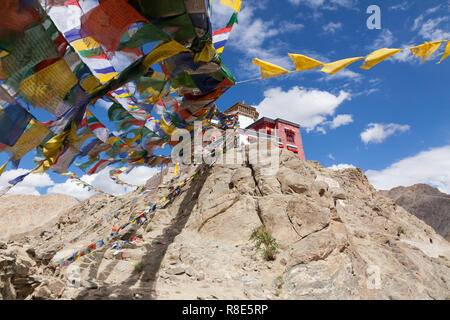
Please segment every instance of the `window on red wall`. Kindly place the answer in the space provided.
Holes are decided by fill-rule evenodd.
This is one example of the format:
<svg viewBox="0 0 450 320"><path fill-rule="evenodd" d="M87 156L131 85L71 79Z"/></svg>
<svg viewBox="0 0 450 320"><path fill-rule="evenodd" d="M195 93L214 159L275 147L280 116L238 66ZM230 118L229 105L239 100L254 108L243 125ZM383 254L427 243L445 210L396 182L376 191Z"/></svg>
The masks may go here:
<svg viewBox="0 0 450 320"><path fill-rule="evenodd" d="M286 135L286 138L287 142L291 143L295 143L295 133L291 130L286 129L285 131Z"/></svg>

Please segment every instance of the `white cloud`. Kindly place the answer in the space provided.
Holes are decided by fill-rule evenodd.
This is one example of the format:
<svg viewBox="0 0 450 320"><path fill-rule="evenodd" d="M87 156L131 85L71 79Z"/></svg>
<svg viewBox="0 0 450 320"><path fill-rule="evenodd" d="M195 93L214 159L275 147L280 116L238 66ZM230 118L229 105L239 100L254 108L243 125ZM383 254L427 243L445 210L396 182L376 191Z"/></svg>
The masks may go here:
<svg viewBox="0 0 450 320"><path fill-rule="evenodd" d="M443 192L450 194L450 145L421 152L416 155L397 162L382 170L367 170L366 175L375 188L380 189L390 189L397 186L410 186L419 183L429 184L437 187Z"/></svg>
<svg viewBox="0 0 450 320"><path fill-rule="evenodd" d="M428 41L433 41L446 40L450 38L450 20L448 16L448 11L444 16L429 18L427 17L433 14L439 12L439 9L441 9L441 5L430 8L423 13L415 19L412 27L412 31L418 31L418 35L419 35L424 39Z"/></svg>
<svg viewBox="0 0 450 320"><path fill-rule="evenodd" d="M347 125L353 122L353 116L348 114L340 114L335 117L329 126L333 129L337 128L341 126Z"/></svg>
<svg viewBox="0 0 450 320"><path fill-rule="evenodd" d="M330 153L329 155L328 153L328 158L332 160L336 160L334 156Z"/></svg>
<svg viewBox="0 0 450 320"><path fill-rule="evenodd" d="M41 193L36 189L42 187L47 187L55 184L47 173L40 174L36 174L32 173L25 178L22 182L20 182L7 193L10 194L25 194L38 195ZM29 170L19 168L19 169L10 170L6 171L1 175L0 180L0 189L8 185L8 181L13 179L28 172Z"/></svg>
<svg viewBox="0 0 450 320"><path fill-rule="evenodd" d="M356 0L289 0L290 4L297 5L302 4L314 9L317 9L321 8L331 10L335 10L337 7L342 6L342 7L351 8L356 2Z"/></svg>
<svg viewBox="0 0 450 320"><path fill-rule="evenodd" d="M158 172L158 169L144 166L139 166L131 171L130 173L126 174L125 173L120 175L119 178L125 182L129 183L133 185L138 185L136 186L144 185L147 181L149 179Z"/></svg>
<svg viewBox="0 0 450 320"><path fill-rule="evenodd" d="M123 185L119 185L114 182L109 176L109 170L112 168L108 167L98 173L91 175L83 175L80 179L93 186L107 193L115 195L121 195L129 192L134 189ZM76 182L68 180L66 182L54 185L54 186L48 189L48 193L57 193L66 194L74 197L81 201L86 199L95 194L95 192L88 191L88 189L81 186L76 185Z"/></svg>
<svg viewBox="0 0 450 320"><path fill-rule="evenodd" d="M336 165L337 164L333 165L327 168L333 170L339 170L348 169L357 168L353 165L349 164L338 164Z"/></svg>
<svg viewBox="0 0 450 320"><path fill-rule="evenodd" d="M413 46L412 43L411 45L407 45L401 46L405 49L404 50L394 55L389 59L386 61L390 61L405 62L412 63L420 61L418 58L413 55L409 49L409 48Z"/></svg>
<svg viewBox="0 0 450 320"><path fill-rule="evenodd" d="M410 125L401 125L393 123L389 124L374 123L370 123L365 131L360 134L362 140L366 145L369 143L381 143L387 139L388 137L397 133L402 133L410 130Z"/></svg>
<svg viewBox="0 0 450 320"><path fill-rule="evenodd" d="M373 50L377 50L383 48L388 48L392 46L395 41L395 38L392 32L388 29L383 29L378 37L373 42L369 47L369 49Z"/></svg>
<svg viewBox="0 0 450 320"><path fill-rule="evenodd" d="M299 23L295 23L287 21L282 21L280 24L280 28L282 32L286 32L299 31L304 28L304 25Z"/></svg>
<svg viewBox="0 0 450 320"><path fill-rule="evenodd" d="M436 41L442 40L446 40L450 37L450 33L448 28L445 30L437 27L443 23L441 22L445 22L449 21L449 17L438 17L440 18L430 19L426 21L426 22L422 24L418 32L418 34L422 36L425 40Z"/></svg>
<svg viewBox="0 0 450 320"><path fill-rule="evenodd" d="M323 26L322 27L322 28L325 32L334 34L337 31L342 29L342 23L337 23L331 22Z"/></svg>
<svg viewBox="0 0 450 320"><path fill-rule="evenodd" d="M266 8L266 1L253 3L249 2L245 2L239 14L239 23L234 26L227 43L227 47L232 48L240 53L239 68L238 72L245 76L253 76L259 73L259 68L249 61L254 58L259 58L281 66L285 68L292 69L293 65L289 57L282 48L282 42L276 37L280 35L291 32L297 32L303 28L303 24L289 21L281 21L264 19L257 16L257 11ZM213 8L213 27L215 30L224 27L234 11L226 7L217 3ZM224 49L226 55L227 48Z"/></svg>
<svg viewBox="0 0 450 320"><path fill-rule="evenodd" d="M117 184L109 177L110 166L97 173L92 175L84 175L80 178L87 183L107 193L118 196L128 193L134 190L135 188ZM55 193L66 194L74 197L81 201L87 199L96 193L78 185L72 180L68 180L63 183L57 184L48 189L48 193ZM157 168L152 168L141 166L136 168L127 174L122 174L118 177L123 181L133 185L139 186L145 184L145 182L157 172Z"/></svg>
<svg viewBox="0 0 450 320"><path fill-rule="evenodd" d="M388 9L393 10L395 10L404 11L408 9L409 8L408 3L409 2L405 1L400 4L392 6Z"/></svg>
<svg viewBox="0 0 450 320"><path fill-rule="evenodd" d="M308 131L314 130L319 125L326 122L328 117L334 115L337 108L346 100L350 100L350 93L341 90L337 96L329 92L316 89L307 89L295 86L285 92L279 87L269 89L264 92L264 98L256 107L261 115L274 118L285 118L298 123Z"/></svg>
<svg viewBox="0 0 450 320"><path fill-rule="evenodd" d="M360 73L355 72L348 69L344 69L340 71L333 75L324 74L322 80L330 81L334 80L343 79L348 79L357 82L361 81L363 77Z"/></svg>
<svg viewBox="0 0 450 320"><path fill-rule="evenodd" d="M64 183L60 183L55 185L47 190L48 195L49 194L63 194L68 195L82 201L90 197L96 193L92 191L88 191L88 189L78 185L73 181L68 179Z"/></svg>

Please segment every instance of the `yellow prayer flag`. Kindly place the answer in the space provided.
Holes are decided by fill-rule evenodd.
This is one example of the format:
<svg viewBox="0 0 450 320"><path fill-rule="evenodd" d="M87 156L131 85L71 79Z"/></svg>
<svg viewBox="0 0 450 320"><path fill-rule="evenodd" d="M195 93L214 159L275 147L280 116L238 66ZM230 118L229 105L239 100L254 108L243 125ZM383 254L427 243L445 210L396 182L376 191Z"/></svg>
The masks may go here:
<svg viewBox="0 0 450 320"><path fill-rule="evenodd" d="M174 40L160 44L151 51L144 59L142 65L144 71L148 70L149 67L154 64L169 58L181 52L189 52L190 50L185 47L178 42Z"/></svg>
<svg viewBox="0 0 450 320"><path fill-rule="evenodd" d="M303 55L297 54L290 54L289 52L289 55L296 67L296 71L299 71L313 69L324 65L323 63L316 60Z"/></svg>
<svg viewBox="0 0 450 320"><path fill-rule="evenodd" d="M433 42L425 42L424 44L410 48L412 54L418 57L422 57L422 62L426 62L429 58L440 46L443 41L437 41Z"/></svg>
<svg viewBox="0 0 450 320"><path fill-rule="evenodd" d="M220 4L227 6L231 8L237 12L239 12L242 4L241 0L220 0Z"/></svg>
<svg viewBox="0 0 450 320"><path fill-rule="evenodd" d="M9 159L4 165L3 164L1 168L0 166L0 176L3 174L4 170L6 167L9 161Z"/></svg>
<svg viewBox="0 0 450 320"><path fill-rule="evenodd" d="M104 74L98 73L96 75L97 77L102 84L103 84L109 81L119 75L118 74L117 72L113 72L111 73Z"/></svg>
<svg viewBox="0 0 450 320"><path fill-rule="evenodd" d="M175 131L176 127L171 122L169 123L165 120L164 115L161 115L160 125L162 130L168 135L170 136Z"/></svg>
<svg viewBox="0 0 450 320"><path fill-rule="evenodd" d="M174 175L174 176L178 176L179 170L179 163L177 163L175 168Z"/></svg>
<svg viewBox="0 0 450 320"><path fill-rule="evenodd" d="M51 131L43 124L39 121L35 120L30 121L31 127L28 128L17 141L14 146L8 148L5 150L10 152L15 160L19 160L20 159L33 149L38 146Z"/></svg>
<svg viewBox="0 0 450 320"><path fill-rule="evenodd" d="M33 74L22 82L19 87L20 91L27 100L34 105L45 109L52 113L55 112L59 104L64 98L71 88L77 84L78 80L71 70L67 63L62 58L56 62Z"/></svg>
<svg viewBox="0 0 450 320"><path fill-rule="evenodd" d="M403 50L404 49L394 49L382 48L384 49L380 49L373 52L367 56L361 69L369 70L370 69L377 64L394 55Z"/></svg>
<svg viewBox="0 0 450 320"><path fill-rule="evenodd" d="M448 57L450 56L450 41L447 41L447 45L445 49L444 53L440 61L439 60L439 64Z"/></svg>
<svg viewBox="0 0 450 320"><path fill-rule="evenodd" d="M351 58L339 60L331 63L325 64L321 71L329 74L332 75L343 69L349 65L359 60L364 59L364 57L354 57L356 58Z"/></svg>
<svg viewBox="0 0 450 320"><path fill-rule="evenodd" d="M80 84L84 90L85 90L89 93L92 94L99 89L100 89L101 85L100 81L94 76L90 76L81 81L80 80Z"/></svg>
<svg viewBox="0 0 450 320"><path fill-rule="evenodd" d="M253 63L261 68L261 72L262 78L269 78L289 73L291 72L283 68L268 62L263 61L259 59L256 58L252 60Z"/></svg>
<svg viewBox="0 0 450 320"><path fill-rule="evenodd" d="M86 38L79 39L72 42L71 43L72 47L78 51L88 50L91 49L95 48L100 47L100 45L94 38L90 37L86 37Z"/></svg>
<svg viewBox="0 0 450 320"><path fill-rule="evenodd" d="M216 51L212 43L206 43L200 53L195 54L194 58L194 62L196 63L201 62L210 62L215 55L216 53Z"/></svg>
<svg viewBox="0 0 450 320"><path fill-rule="evenodd" d="M47 158L41 163L43 164L33 169L33 173L42 173L48 170L55 162L57 157L61 150L63 143L70 133L70 130L67 130L53 137L44 144L43 149L43 155Z"/></svg>

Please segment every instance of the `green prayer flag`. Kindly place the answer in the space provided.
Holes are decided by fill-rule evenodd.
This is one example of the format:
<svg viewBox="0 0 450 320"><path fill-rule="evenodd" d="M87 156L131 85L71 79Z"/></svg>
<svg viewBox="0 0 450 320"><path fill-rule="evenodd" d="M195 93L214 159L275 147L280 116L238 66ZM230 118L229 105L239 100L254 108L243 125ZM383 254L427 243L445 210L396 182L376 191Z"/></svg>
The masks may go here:
<svg viewBox="0 0 450 320"><path fill-rule="evenodd" d="M131 49L135 49L140 47L148 43L165 40L171 40L170 36L168 35L159 28L152 24L147 24L136 32L131 38L131 39L126 42L119 45L119 50L122 50L126 48Z"/></svg>

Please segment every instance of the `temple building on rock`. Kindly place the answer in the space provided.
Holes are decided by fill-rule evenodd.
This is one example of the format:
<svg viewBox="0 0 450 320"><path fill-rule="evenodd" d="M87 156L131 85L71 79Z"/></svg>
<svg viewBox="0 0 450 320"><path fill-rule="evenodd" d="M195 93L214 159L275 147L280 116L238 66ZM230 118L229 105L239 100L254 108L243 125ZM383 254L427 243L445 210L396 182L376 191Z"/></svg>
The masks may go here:
<svg viewBox="0 0 450 320"><path fill-rule="evenodd" d="M301 160L305 160L305 156L304 152L299 124L279 118L275 119L264 117L259 118L259 114L255 108L241 103L237 103L225 111L226 114L238 114L239 124L238 132L241 145L249 144L256 140L257 136L267 136L276 139L280 148L285 148L297 154Z"/></svg>

